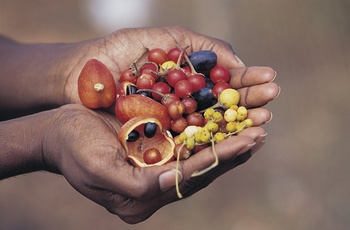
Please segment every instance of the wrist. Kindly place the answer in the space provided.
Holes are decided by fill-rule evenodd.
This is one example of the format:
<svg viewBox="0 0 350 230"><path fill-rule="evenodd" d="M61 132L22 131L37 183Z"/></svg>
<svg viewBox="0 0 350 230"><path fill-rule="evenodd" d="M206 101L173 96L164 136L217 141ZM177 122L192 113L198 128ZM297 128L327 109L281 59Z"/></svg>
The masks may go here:
<svg viewBox="0 0 350 230"><path fill-rule="evenodd" d="M45 111L37 114L11 120L0 122L0 179L8 178L9 177L41 170L49 170L43 155L43 141L48 129L51 127L54 119L53 111Z"/></svg>
<svg viewBox="0 0 350 230"><path fill-rule="evenodd" d="M3 78L0 78L0 97L3 101L0 105L0 111L24 111L32 109L39 110L42 108L52 108L65 104L65 86L69 75L76 64L75 62L81 58L81 53L75 51L79 44L22 44L0 37L0 74Z"/></svg>

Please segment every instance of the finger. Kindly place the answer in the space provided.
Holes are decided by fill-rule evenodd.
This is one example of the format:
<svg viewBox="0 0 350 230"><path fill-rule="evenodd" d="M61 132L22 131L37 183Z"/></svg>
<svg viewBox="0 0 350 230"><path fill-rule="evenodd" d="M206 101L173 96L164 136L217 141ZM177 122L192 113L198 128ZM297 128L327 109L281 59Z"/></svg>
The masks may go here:
<svg viewBox="0 0 350 230"><path fill-rule="evenodd" d="M260 85L256 85L239 89L238 90L238 91L240 95L240 105L250 108L258 107L266 105L269 102L278 97L278 96L280 92L280 88L277 84L272 82L270 82Z"/></svg>
<svg viewBox="0 0 350 230"><path fill-rule="evenodd" d="M181 164L185 180L180 185L180 190L184 196L188 196L207 186L218 177L233 168L247 161L251 157L250 153L256 144L260 144L262 135L266 133L262 128L255 127L253 128L249 128L242 134L227 139L215 145L216 151L219 157L220 164L208 172L197 177L191 177L193 170L196 172L204 169L214 162L213 149L208 148L184 161ZM194 163L189 161L190 160L196 161ZM191 164L195 164L194 168Z"/></svg>
<svg viewBox="0 0 350 230"><path fill-rule="evenodd" d="M248 112L248 118L252 119L253 121L253 126L257 127L267 123L271 121L272 117L272 113L268 110L262 107L258 107L260 108L249 109Z"/></svg>
<svg viewBox="0 0 350 230"><path fill-rule="evenodd" d="M160 175L166 172L174 172L170 175L167 175L168 178L164 178L164 180L172 180L164 183L173 183L174 184L166 186L174 186L175 176L174 167L167 165L143 168L135 167L126 162L120 167L119 165L117 171L113 173L113 177L109 177L108 181L109 185L108 189L114 193L117 193L126 197L137 200L147 200L161 193L160 179Z"/></svg>
<svg viewBox="0 0 350 230"><path fill-rule="evenodd" d="M189 32L188 30L189 34L189 36L191 40L191 52L195 51L204 50L211 50L216 53L217 57L218 57L217 64L225 66L229 68L240 68L245 67L244 63L241 60L235 53L231 45L228 43L222 40L212 37L199 34L194 32Z"/></svg>
<svg viewBox="0 0 350 230"><path fill-rule="evenodd" d="M205 187L222 174L238 165L243 163L248 160L250 156L248 151L254 146L255 140L258 140L261 135L265 133L262 128L249 128L250 132L246 131L241 135L227 139L226 143L222 142L216 145L217 151L220 161L220 165L216 168L202 176L194 178L191 177L192 173L200 170L211 164L215 160L209 147L186 160L182 161L180 169L186 180L182 182L181 181L180 188L184 196L189 196ZM167 204L175 201L179 199L174 188L153 197L145 203L146 202L133 201L139 204L139 212L141 209L145 216L150 216L161 207ZM168 165L174 168L176 163L173 162ZM242 153L247 153L244 155L238 155Z"/></svg>
<svg viewBox="0 0 350 230"><path fill-rule="evenodd" d="M220 162L225 161L229 161L233 159L238 155L249 150L255 144L254 140L248 136L233 136L220 142L211 147L206 148L199 152L195 154L186 160L181 162L182 173L185 179L190 178L193 173L200 171L210 166L215 160L215 156L213 151L215 151L217 155Z"/></svg>
<svg viewBox="0 0 350 230"><path fill-rule="evenodd" d="M249 128L245 129L242 133L239 134L239 136L246 136L254 139L255 143L252 147L252 148L247 151L240 154L231 161L230 160L226 161L221 161L219 166L213 169L211 172L204 176L208 177L208 180L211 181L215 180L218 177L228 171L241 164L246 162L250 157L252 154L252 152L256 152L259 147L260 149L265 142L265 141L267 134L265 130L263 128L259 127L255 127L253 128Z"/></svg>
<svg viewBox="0 0 350 230"><path fill-rule="evenodd" d="M253 67L242 68L230 69L231 77L230 83L233 88L237 89L250 86L258 85L266 83L271 82L276 78L277 73L272 68L268 67L253 66Z"/></svg>
<svg viewBox="0 0 350 230"><path fill-rule="evenodd" d="M235 53L231 46L228 43L224 42L220 41L222 42L216 42L218 43L214 46L212 50L216 53L218 57L217 64L220 65L225 66L230 69L233 68L240 68L245 67L244 63L241 60Z"/></svg>

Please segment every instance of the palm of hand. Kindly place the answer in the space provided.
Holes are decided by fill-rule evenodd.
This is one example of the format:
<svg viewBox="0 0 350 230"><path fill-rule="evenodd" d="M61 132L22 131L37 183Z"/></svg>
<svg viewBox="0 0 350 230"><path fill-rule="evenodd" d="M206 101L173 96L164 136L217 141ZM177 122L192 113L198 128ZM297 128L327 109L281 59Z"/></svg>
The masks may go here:
<svg viewBox="0 0 350 230"><path fill-rule="evenodd" d="M47 138L47 145L51 148L44 153L50 153L46 157L46 162L53 162L58 172L62 174L73 187L82 194L93 201L103 206L112 213L116 214L125 221L129 223L136 223L146 219L161 207L178 199L174 188L161 192L159 182L160 174L175 169L175 162L158 167L140 168L134 168L125 159L125 152L118 141L116 133L120 125L112 115L104 112L90 110L80 105L75 104L61 107L59 115ZM240 164L244 163L251 156L247 148L247 154L236 157L237 153L241 151L254 141L260 143L265 137L263 128L252 128L240 136L230 138L226 144L218 144L217 148L222 164L209 174L199 177L191 178L192 173L201 169L212 162L213 158L210 148L203 150L180 165L184 181L180 184L185 196L189 196L208 185L217 177Z"/></svg>
<svg viewBox="0 0 350 230"><path fill-rule="evenodd" d="M68 77L64 91L65 103L80 103L77 91L77 80L81 70L87 61L92 58L96 58L106 65L112 73L117 84L121 72L130 66L134 62L138 60L141 64L146 61L146 48L150 49L158 47L167 50L173 48L177 44L182 47L190 45L191 51L206 49L213 49L217 54L221 56L221 63L231 68L243 67L243 65L234 55L230 46L225 42L197 34L180 27L166 27L162 28L127 29L117 31L109 36L98 39L85 42L78 45L78 52L74 53L74 58L72 58L73 66Z"/></svg>

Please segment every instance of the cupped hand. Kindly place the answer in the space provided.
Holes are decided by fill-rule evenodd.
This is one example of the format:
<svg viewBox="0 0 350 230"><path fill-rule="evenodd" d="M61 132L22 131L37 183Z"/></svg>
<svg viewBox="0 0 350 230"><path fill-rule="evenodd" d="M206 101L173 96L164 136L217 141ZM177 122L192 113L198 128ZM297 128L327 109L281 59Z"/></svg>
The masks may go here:
<svg viewBox="0 0 350 230"><path fill-rule="evenodd" d="M130 165L125 159L125 151L117 139L117 134L121 125L114 115L105 112L87 109L78 103L60 107L57 118L46 137L44 143L45 162L50 166L50 170L62 174L73 187L82 194L93 201L103 206L110 212L117 215L127 223L137 223L145 220L163 206L179 199L175 188L176 166L174 162L161 166L144 168L136 168ZM244 75L238 70L236 74L237 78L232 84L242 85L244 96L240 102L250 108L249 117L253 120L254 126L245 130L237 136L233 136L217 144L215 148L219 159L219 165L210 171L198 177L190 177L193 173L206 168L212 164L215 158L210 148L206 148L186 160L181 161L178 174L180 191L184 197L190 196L208 185L219 176L248 160L252 153L256 152L264 143L267 134L264 129L259 126L271 120L271 114L268 110L256 106L267 103L278 95L279 89L277 85L269 83L261 83L261 79L254 76L263 70L257 67L246 71Z"/></svg>
<svg viewBox="0 0 350 230"><path fill-rule="evenodd" d="M59 108L56 118L45 137L43 149L45 161L49 166L51 171L62 174L71 185L79 192L91 200L103 206L110 212L117 215L127 223L137 223L146 219L163 206L178 199L175 189L175 161L165 165L143 168L136 168L128 163L125 158L125 152L117 139L117 131L121 125L111 114L87 109L81 105L71 104ZM251 153L258 149L264 142L266 134L262 128L254 127L247 129L239 135L231 137L216 145L216 149L220 162L219 166L199 177L192 178L191 174L208 166L214 161L210 148L204 149L181 163L179 170L180 191L187 197L208 185L216 178L227 171L244 162L249 158Z"/></svg>
<svg viewBox="0 0 350 230"><path fill-rule="evenodd" d="M246 97L248 88L247 87L255 85L255 91L269 96L271 101L273 97L277 86L272 82L276 74L274 70L268 67L246 67L235 54L231 46L227 42L193 32L182 27L158 27L154 28L141 28L125 29L119 30L110 35L100 38L79 43L73 45L73 51L68 55L69 63L66 68L70 69L64 89L64 103L80 103L77 91L77 79L83 67L88 60L94 58L99 60L105 64L113 74L117 85L119 78L121 72L129 67L134 61L139 60L142 64L146 59L146 49L160 48L168 50L178 45L182 47L190 46L187 53L200 50L212 50L218 55L218 64L226 66L230 69L232 76L231 85L243 95L242 105L246 105L251 98ZM263 91L258 87L265 84L271 85L267 88L275 88L271 91ZM262 105L268 101L256 100L254 104L250 104L255 107Z"/></svg>

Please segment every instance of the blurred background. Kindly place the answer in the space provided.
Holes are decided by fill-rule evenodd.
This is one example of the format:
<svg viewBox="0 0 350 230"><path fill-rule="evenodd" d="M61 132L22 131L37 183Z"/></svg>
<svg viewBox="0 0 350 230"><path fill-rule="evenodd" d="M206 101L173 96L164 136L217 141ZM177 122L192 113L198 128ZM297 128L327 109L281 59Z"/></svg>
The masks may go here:
<svg viewBox="0 0 350 230"><path fill-rule="evenodd" d="M232 44L237 54L247 66L260 65L273 67L278 73L276 81L283 89L278 99L267 105L274 115L273 120L265 126L268 133L268 140L264 147L245 164L219 178L207 188L190 198L162 208L146 221L136 225L128 225L99 206L77 193L62 177L42 172L12 178L0 182L0 229L52 229L124 229L128 230L169 229L252 229L263 230L328 229L338 230L350 228L350 152L349 129L350 103L346 100L350 99L350 0L236 0L181 0L177 1L163 0L62 0L58 1L36 0L0 0L0 33L22 42L74 42L105 35L123 27L181 25L198 32L225 40Z"/></svg>

